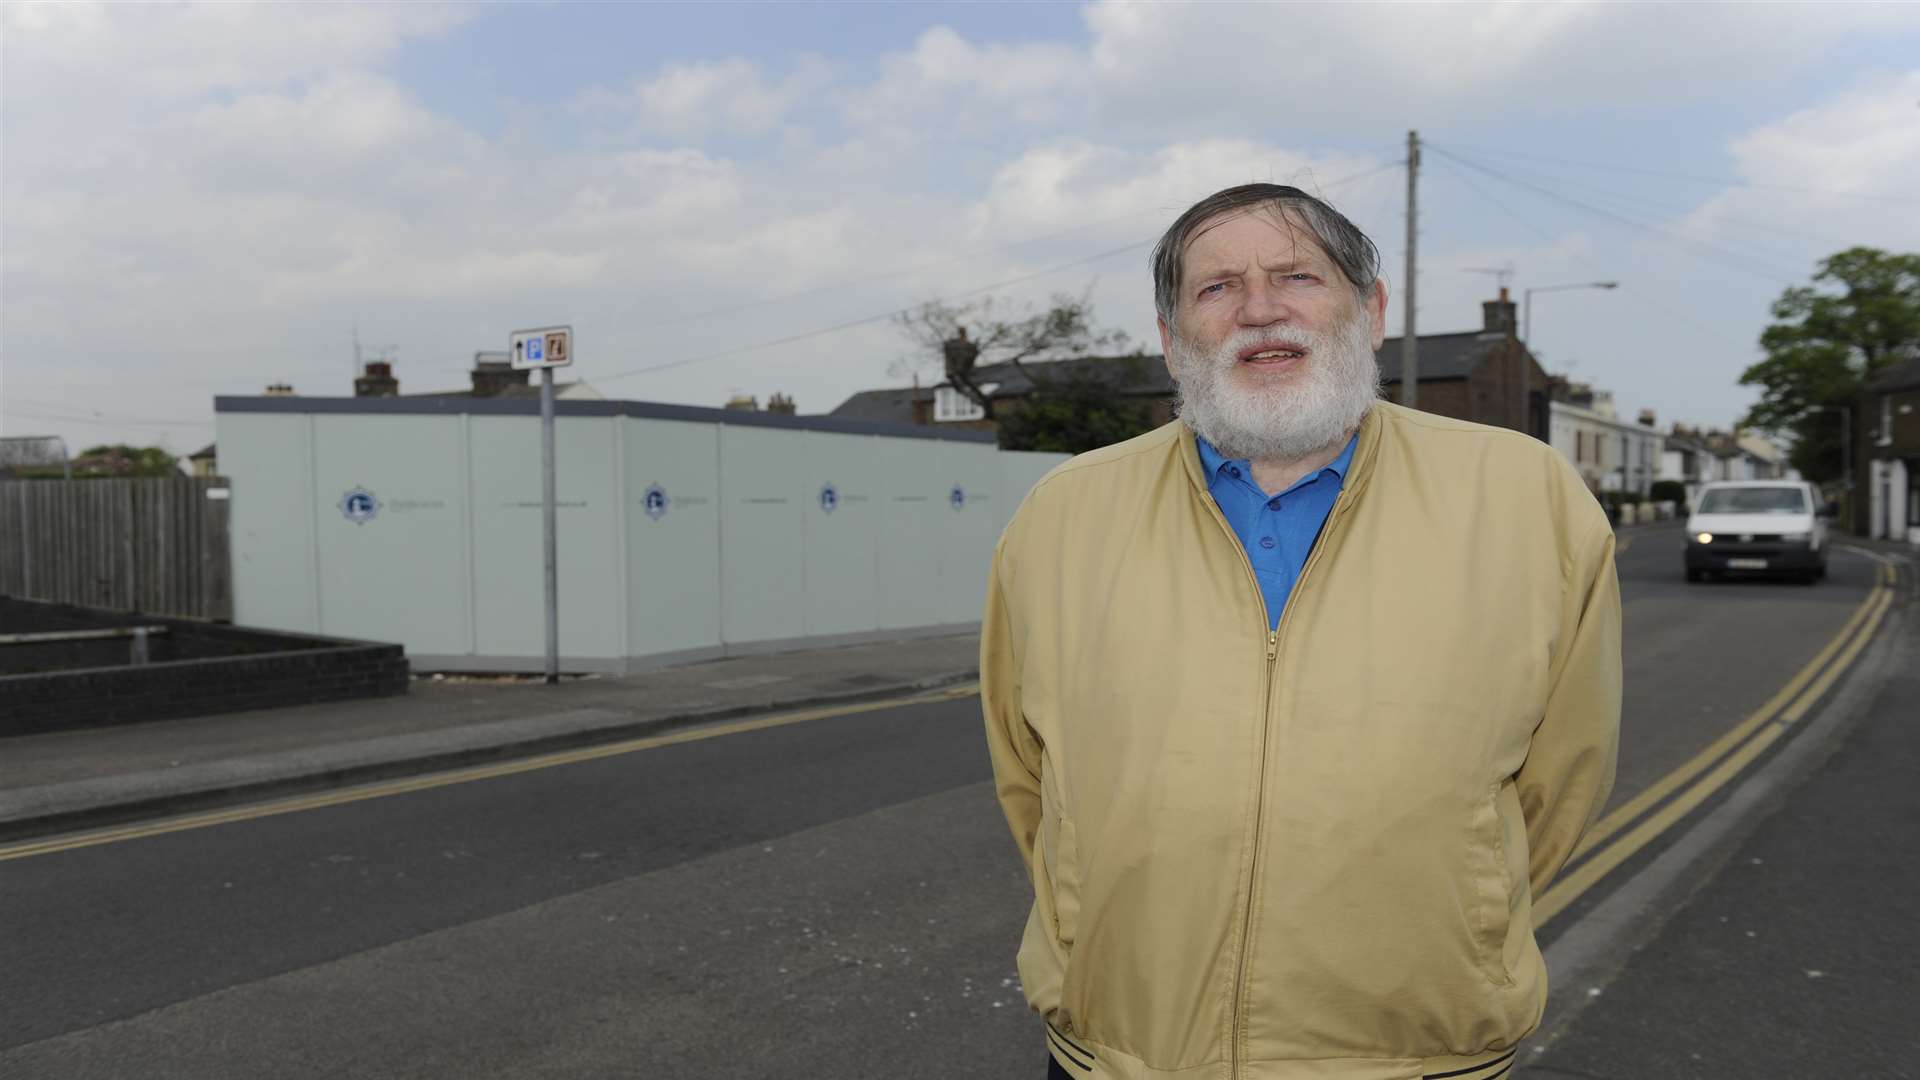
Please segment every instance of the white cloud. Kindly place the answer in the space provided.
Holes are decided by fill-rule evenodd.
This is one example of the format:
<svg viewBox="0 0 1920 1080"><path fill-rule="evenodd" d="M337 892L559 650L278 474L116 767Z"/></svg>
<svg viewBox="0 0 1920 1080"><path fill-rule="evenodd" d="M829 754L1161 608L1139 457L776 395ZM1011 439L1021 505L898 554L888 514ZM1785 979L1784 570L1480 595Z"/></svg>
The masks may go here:
<svg viewBox="0 0 1920 1080"><path fill-rule="evenodd" d="M638 81L625 95L599 91L583 95L578 104L585 111L608 111L628 114L637 130L679 136L699 137L722 133L756 135L772 130L797 108L826 89L832 81L831 67L819 57L801 57L790 74L776 82L770 82L757 63L742 59L669 65L654 78Z"/></svg>
<svg viewBox="0 0 1920 1080"><path fill-rule="evenodd" d="M913 136L933 141L1005 128L1033 130L1085 114L1089 101L1089 74L1084 53L1073 46L1040 43L974 44L949 27L935 26L921 33L911 50L884 57L879 79L849 96L845 112L853 126L897 136Z"/></svg>
<svg viewBox="0 0 1920 1080"><path fill-rule="evenodd" d="M1848 246L1865 245L1898 250L1920 249L1920 195L1910 178L1920 175L1920 69L1901 74L1871 73L1840 94L1730 139L1729 147L1743 183L1712 195L1677 225L1681 232L1702 242L1768 253L1770 264L1795 268L1797 276L1811 273L1814 260Z"/></svg>
<svg viewBox="0 0 1920 1080"><path fill-rule="evenodd" d="M592 129L583 146L545 141L567 127L527 101L501 134L482 134L433 109L402 79L405 43L445 32L468 12L408 5L18 6L0 8L4 41L4 356L57 359L6 370L9 393L139 415L206 414L209 396L288 377L305 393L344 393L348 328L399 345L407 390L457 385L470 352L498 345L510 327L564 319L581 328L585 379L790 336L1151 241L1190 202L1225 185L1263 179L1324 191L1380 242L1391 279L1399 272L1404 174L1379 154L1327 148L1311 131L1402 130L1410 109L1468 124L1526 109L1709 99L1766 69L1808 62L1844 34L1913 17L1896 9L1749 8L1736 20L1682 6L1556 5L1474 7L1093 5L1084 41L982 40L936 25L878 63L864 84L808 57L746 57L604 74L606 89L573 101ZM1920 221L1907 207L1783 194L1764 183L1858 192L1920 173L1912 119L1919 75L1880 78L1733 140L1738 172L1753 182L1708 202L1684 225L1711 241L1736 218L1885 238ZM1505 217L1448 205L1436 172L1421 292L1425 329L1469 328L1491 283L1461 268L1516 260L1534 283L1621 275L1621 293L1552 300L1547 347L1634 401L1659 402L1668 385L1600 352L1635 289L1687 296L1683 269L1624 262L1639 251L1591 222L1531 209L1549 237L1487 239ZM849 392L881 383L906 344L883 323L608 385L612 393L717 404L732 390L797 393L805 410L828 410ZM1014 304L1090 287L1099 319L1147 342L1154 336L1145 247L1001 290ZM1686 368L1702 402L1724 396L1754 330L1741 322L1716 362ZM1652 318L1635 327L1655 352L1676 336Z"/></svg>
<svg viewBox="0 0 1920 1080"><path fill-rule="evenodd" d="M1470 123L1513 109L1556 111L1592 104L1612 106L1723 96L1816 62L1830 45L1863 32L1920 27L1920 8L1911 5L1767 4L1741 7L1736 19L1721 5L1585 3L1456 5L1436 4L1143 4L1104 0L1085 10L1103 123L1193 133L1244 130L1249 123L1280 132L1325 132L1364 124L1393 130L1435 122Z"/></svg>

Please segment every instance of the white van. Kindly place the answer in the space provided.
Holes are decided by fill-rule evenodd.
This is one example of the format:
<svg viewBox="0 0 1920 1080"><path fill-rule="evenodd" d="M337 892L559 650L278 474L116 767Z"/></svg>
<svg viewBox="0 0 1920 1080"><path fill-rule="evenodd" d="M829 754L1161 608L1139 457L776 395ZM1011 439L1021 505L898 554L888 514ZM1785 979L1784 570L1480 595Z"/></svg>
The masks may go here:
<svg viewBox="0 0 1920 1080"><path fill-rule="evenodd" d="M1809 583L1826 576L1827 531L1822 500L1811 484L1797 481L1711 482L1702 488L1688 521L1685 563L1687 581L1697 582L1710 577L1751 574L1790 576Z"/></svg>

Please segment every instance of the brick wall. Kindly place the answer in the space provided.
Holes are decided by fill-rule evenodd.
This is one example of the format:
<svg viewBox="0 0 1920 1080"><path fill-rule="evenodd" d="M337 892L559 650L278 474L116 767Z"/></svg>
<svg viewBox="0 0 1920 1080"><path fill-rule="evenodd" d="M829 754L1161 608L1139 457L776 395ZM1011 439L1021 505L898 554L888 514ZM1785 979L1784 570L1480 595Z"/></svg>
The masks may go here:
<svg viewBox="0 0 1920 1080"><path fill-rule="evenodd" d="M0 737L291 705L397 695L407 693L411 667L400 646L283 634L155 617L104 615L94 621L89 610L0 598L0 624L16 631L85 628L89 626L166 625L170 634L154 638L156 660L160 660L159 643L171 639L169 653L196 652L193 658L151 663L0 675ZM123 656L126 641L112 643Z"/></svg>

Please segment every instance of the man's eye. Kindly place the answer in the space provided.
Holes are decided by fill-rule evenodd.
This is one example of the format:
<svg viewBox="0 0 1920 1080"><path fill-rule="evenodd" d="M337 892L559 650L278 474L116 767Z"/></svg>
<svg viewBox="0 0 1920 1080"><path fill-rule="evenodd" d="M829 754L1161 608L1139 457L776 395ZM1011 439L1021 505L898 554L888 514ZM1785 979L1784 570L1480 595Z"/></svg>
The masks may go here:
<svg viewBox="0 0 1920 1080"><path fill-rule="evenodd" d="M1199 295L1204 296L1211 295L1224 290L1225 286L1225 282L1218 282L1205 286L1199 290Z"/></svg>

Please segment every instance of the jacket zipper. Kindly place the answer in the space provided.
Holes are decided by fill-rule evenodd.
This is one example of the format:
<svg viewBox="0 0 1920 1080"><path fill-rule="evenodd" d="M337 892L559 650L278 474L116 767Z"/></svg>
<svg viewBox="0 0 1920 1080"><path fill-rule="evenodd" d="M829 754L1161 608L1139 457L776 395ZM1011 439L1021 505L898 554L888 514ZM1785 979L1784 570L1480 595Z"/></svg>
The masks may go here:
<svg viewBox="0 0 1920 1080"><path fill-rule="evenodd" d="M1248 948L1264 815L1265 771L1280 634L1288 613L1297 605L1296 599L1318 559L1337 518L1347 501L1344 486L1329 513L1291 590L1278 621L1268 634L1263 712L1258 749L1253 831L1247 892L1241 918L1230 1026L1230 1077L1236 1080L1241 1076L1241 1052L1240 1043ZM1266 625L1265 602L1250 560L1216 506L1215 515L1241 552L1249 578L1261 600L1262 625Z"/></svg>

